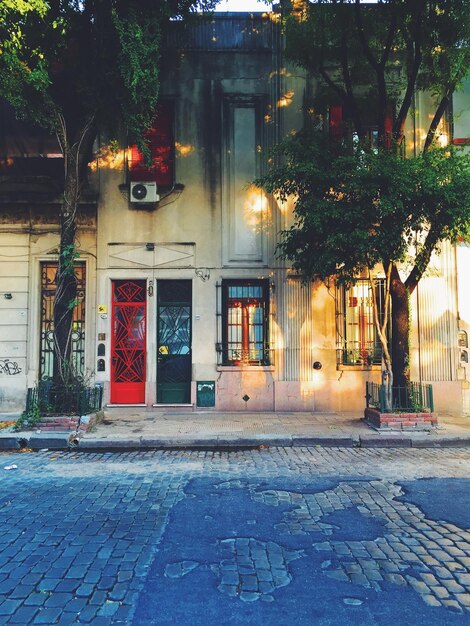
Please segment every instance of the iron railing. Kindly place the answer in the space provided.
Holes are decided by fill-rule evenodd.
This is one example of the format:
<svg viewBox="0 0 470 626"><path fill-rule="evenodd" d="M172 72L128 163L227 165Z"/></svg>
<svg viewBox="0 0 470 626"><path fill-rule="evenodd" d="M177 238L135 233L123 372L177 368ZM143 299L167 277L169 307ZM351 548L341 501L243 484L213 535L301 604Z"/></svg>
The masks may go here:
<svg viewBox="0 0 470 626"><path fill-rule="evenodd" d="M393 387L392 394L392 412L407 412L414 413L434 411L433 394L432 385L413 382L411 382L405 387ZM370 382L366 382L366 406L376 408L383 412L389 412L386 407L386 390L385 385Z"/></svg>
<svg viewBox="0 0 470 626"><path fill-rule="evenodd" d="M274 365L274 349L267 344L261 344L246 350L240 348L238 344L233 344L225 345L218 343L216 344L217 360L217 365L236 366L247 365L270 366Z"/></svg>
<svg viewBox="0 0 470 626"><path fill-rule="evenodd" d="M356 365L367 366L381 364L382 356L382 348L380 342L361 342L363 343L348 341L350 342L345 342L343 346L337 349L337 365Z"/></svg>
<svg viewBox="0 0 470 626"><path fill-rule="evenodd" d="M41 381L36 387L27 389L26 407L25 413L36 411L43 415L86 415L100 410L102 406L103 394L103 388L99 385L92 387L86 387L82 385L68 386L57 385L50 381Z"/></svg>
<svg viewBox="0 0 470 626"><path fill-rule="evenodd" d="M170 22L170 28L167 34L167 45L171 48L178 48L209 51L216 50L235 50L272 51L277 33L279 33L279 26L264 16L247 13L228 16L215 13L208 19L202 19L188 26L186 22L178 21Z"/></svg>

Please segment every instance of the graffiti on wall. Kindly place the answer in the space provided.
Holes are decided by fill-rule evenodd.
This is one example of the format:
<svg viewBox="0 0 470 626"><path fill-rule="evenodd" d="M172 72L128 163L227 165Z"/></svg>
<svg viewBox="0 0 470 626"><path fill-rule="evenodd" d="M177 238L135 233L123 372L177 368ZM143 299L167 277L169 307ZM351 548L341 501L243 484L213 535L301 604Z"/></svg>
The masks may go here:
<svg viewBox="0 0 470 626"><path fill-rule="evenodd" d="M13 362L6 358L7 359L0 359L0 374L13 375L20 374L22 370L19 366L17 362Z"/></svg>

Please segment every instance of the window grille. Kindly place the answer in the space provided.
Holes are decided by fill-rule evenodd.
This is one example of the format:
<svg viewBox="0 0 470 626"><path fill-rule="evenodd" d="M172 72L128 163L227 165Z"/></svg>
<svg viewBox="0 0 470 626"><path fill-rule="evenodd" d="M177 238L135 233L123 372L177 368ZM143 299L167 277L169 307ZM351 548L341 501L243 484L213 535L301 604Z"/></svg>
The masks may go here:
<svg viewBox="0 0 470 626"><path fill-rule="evenodd" d="M221 317L221 328L222 340L216 345L219 358L219 364L236 366L245 364L254 365L269 365L271 361L268 339L269 297L269 282L264 280L257 281L243 280L234 281L224 280L221 287L222 310Z"/></svg>
<svg viewBox="0 0 470 626"><path fill-rule="evenodd" d="M41 302L39 380L51 380L53 376L54 342L53 332L54 332L53 310L56 287L55 279L58 267L58 263L54 261L49 261L40 263L41 275ZM73 370L78 376L83 376L85 372L85 306L86 284L86 262L77 262L74 267L77 284L77 301L73 310L71 355Z"/></svg>
<svg viewBox="0 0 470 626"><path fill-rule="evenodd" d="M337 344L338 364L345 365L355 365L368 366L381 363L382 353L382 348L374 322L373 295L371 291L371 286L368 280L358 280L355 284L348 287L338 287L336 300L337 306ZM377 279L374 284L375 294L378 310L380 323L383 323L385 311L385 279Z"/></svg>

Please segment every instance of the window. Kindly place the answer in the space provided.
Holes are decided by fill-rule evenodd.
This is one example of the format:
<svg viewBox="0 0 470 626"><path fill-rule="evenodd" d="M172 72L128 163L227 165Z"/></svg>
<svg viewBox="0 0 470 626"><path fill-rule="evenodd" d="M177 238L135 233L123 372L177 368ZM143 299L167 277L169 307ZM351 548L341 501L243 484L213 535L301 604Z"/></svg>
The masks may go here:
<svg viewBox="0 0 470 626"><path fill-rule="evenodd" d="M262 192L253 186L247 186L247 181L252 181L261 174L261 153L264 139L262 129L263 100L257 96L246 96L231 94L224 97L224 134L222 168L223 230L223 238L224 264L253 263L259 264L267 261L266 221L267 217L267 207Z"/></svg>
<svg viewBox="0 0 470 626"><path fill-rule="evenodd" d="M131 182L156 182L158 187L171 187L174 183L174 149L173 120L174 116L172 102L160 102L157 107L154 126L146 135L151 156L151 165L147 166L143 155L134 144L129 150L129 176Z"/></svg>
<svg viewBox="0 0 470 626"><path fill-rule="evenodd" d="M48 380L53 377L54 353L54 329L53 310L56 287L55 281L58 265L55 261L41 262L41 312L40 325L41 329L40 344L40 353L39 376L40 380ZM85 298L86 276L86 264L79 260L74 266L75 275L77 283L77 296L76 303L73 309L73 315L71 341L71 357L74 373L82 377L85 373Z"/></svg>
<svg viewBox="0 0 470 626"><path fill-rule="evenodd" d="M344 134L343 119L343 106L336 104L334 105L330 105L329 110L329 128L330 138L336 141L342 140Z"/></svg>
<svg viewBox="0 0 470 626"><path fill-rule="evenodd" d="M338 352L338 364L345 365L360 365L365 366L381 363L382 350L374 322L373 299L369 280L358 280L356 284L348 287L339 287L337 293L337 330ZM379 320L383 322L384 310L385 282L383 278L375 281L375 293L379 314Z"/></svg>
<svg viewBox="0 0 470 626"><path fill-rule="evenodd" d="M223 341L221 348L224 365L240 365L244 364L261 365L269 365L268 326L268 302L269 286L268 281L223 281L222 287L223 319L222 335Z"/></svg>
<svg viewBox="0 0 470 626"><path fill-rule="evenodd" d="M0 177L7 179L16 179L24 184L25 188L29 190L28 185L25 180L34 177L41 177L41 185L47 182L44 178L61 180L63 176L64 160L56 135L45 130L17 119L13 109L7 102L0 100Z"/></svg>
<svg viewBox="0 0 470 626"><path fill-rule="evenodd" d="M352 140L353 146L357 143L358 137L352 126L352 121L348 115L348 113L341 104L331 104L328 109L328 125L330 138L335 141L345 140L349 142ZM367 142L373 149L377 149L378 145L378 132L376 123L371 120L369 115L363 111L361 116L363 120L364 125L365 138ZM393 110L389 104L384 121L385 142L387 149L390 145L393 128ZM361 102L360 105L365 106Z"/></svg>

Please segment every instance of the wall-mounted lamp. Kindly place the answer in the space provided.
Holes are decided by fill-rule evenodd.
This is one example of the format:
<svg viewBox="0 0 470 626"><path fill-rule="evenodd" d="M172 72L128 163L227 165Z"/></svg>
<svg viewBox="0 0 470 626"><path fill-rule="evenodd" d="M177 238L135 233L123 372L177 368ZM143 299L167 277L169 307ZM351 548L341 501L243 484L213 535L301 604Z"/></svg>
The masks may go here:
<svg viewBox="0 0 470 626"><path fill-rule="evenodd" d="M438 137L438 142L440 146L444 148L445 147L447 146L449 142L447 133L441 133Z"/></svg>
<svg viewBox="0 0 470 626"><path fill-rule="evenodd" d="M12 298L12 293L4 293L4 298L7 300L11 300Z"/></svg>
<svg viewBox="0 0 470 626"><path fill-rule="evenodd" d="M149 242L145 244L145 247L147 251L154 251L155 247L155 244L153 242Z"/></svg>

